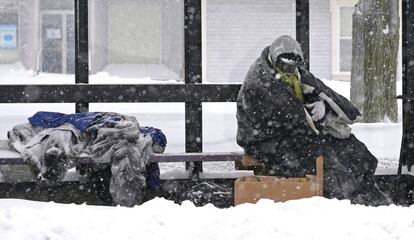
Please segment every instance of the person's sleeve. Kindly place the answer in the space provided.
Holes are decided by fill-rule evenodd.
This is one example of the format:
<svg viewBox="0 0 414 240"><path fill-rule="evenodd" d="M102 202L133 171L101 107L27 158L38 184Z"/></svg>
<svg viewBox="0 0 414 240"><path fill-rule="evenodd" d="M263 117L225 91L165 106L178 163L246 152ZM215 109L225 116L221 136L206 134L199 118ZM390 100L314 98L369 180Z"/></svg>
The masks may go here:
<svg viewBox="0 0 414 240"><path fill-rule="evenodd" d="M325 85L322 81L306 70L302 69L302 79L304 80L303 84L313 87L313 94L317 94L320 99L324 101L326 105L330 107L338 116L341 120L342 119L345 123L350 124L358 120L362 117L359 111L349 100Z"/></svg>

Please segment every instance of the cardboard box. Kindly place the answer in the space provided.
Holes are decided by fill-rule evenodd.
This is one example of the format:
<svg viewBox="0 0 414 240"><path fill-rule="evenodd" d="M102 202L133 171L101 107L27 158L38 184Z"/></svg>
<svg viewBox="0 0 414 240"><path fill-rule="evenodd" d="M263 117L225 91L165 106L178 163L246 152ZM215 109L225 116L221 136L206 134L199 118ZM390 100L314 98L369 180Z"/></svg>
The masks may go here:
<svg viewBox="0 0 414 240"><path fill-rule="evenodd" d="M247 176L239 178L235 181L234 192L234 204L236 205L244 203L255 203L260 199L264 198L273 200L276 202L310 197L315 196L322 196L323 192L323 157L319 156L316 160L316 175L308 175L302 178L286 178L270 176Z"/></svg>

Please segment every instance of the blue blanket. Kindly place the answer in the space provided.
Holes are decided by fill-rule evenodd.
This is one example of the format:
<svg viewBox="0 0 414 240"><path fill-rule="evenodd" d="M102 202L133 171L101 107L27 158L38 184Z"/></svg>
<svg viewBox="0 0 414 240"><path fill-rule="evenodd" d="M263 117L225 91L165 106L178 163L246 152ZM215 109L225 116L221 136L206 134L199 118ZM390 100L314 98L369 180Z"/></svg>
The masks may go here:
<svg viewBox="0 0 414 240"><path fill-rule="evenodd" d="M47 128L53 128L58 127L66 123L70 123L78 129L83 133L90 126L97 124L102 124L106 122L115 122L120 121L124 119L121 115L117 113L103 112L88 112L71 114L67 114L56 112L49 112L42 111L38 112L28 119L31 124L38 127Z"/></svg>

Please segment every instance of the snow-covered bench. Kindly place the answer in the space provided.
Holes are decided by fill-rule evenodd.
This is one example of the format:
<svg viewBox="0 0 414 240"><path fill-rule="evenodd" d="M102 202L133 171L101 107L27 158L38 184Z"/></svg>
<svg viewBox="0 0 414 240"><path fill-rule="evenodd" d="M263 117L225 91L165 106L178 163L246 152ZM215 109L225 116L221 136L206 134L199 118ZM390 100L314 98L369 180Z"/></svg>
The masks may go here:
<svg viewBox="0 0 414 240"><path fill-rule="evenodd" d="M94 204L112 204L109 197L109 184L111 176L111 169L109 164L99 165L88 156L82 156L75 159L76 166L68 171L63 179L49 187L49 183L38 182L30 170L29 166L22 158L19 153L10 149L7 140L0 140L0 188L0 197L27 198L29 199L64 202L88 202ZM180 170L161 173L161 191L145 193L149 200L153 196L165 196L171 194L171 199L176 199L177 193L199 182L209 181L225 183L230 187L236 179L243 176L252 175L252 171L238 171L218 173L205 172L200 172L196 171L195 164L190 164L190 168L186 171ZM237 152L213 153L175 153L153 154L149 157L149 162L169 163L178 162L222 162L237 161L242 158L243 152ZM69 191L73 192L73 197Z"/></svg>
<svg viewBox="0 0 414 240"><path fill-rule="evenodd" d="M235 171L224 173L195 173L191 168L184 172L178 173L178 171L172 174L161 175L161 179L165 182L171 181L172 182L190 180L186 183L208 180L216 180L233 185L233 181L241 177L255 174L258 175L264 175L264 165L248 155L241 152L223 152L217 153L210 152L206 153L175 153L153 154L149 157L149 162L169 163L174 162L235 162ZM75 158L76 168L70 170L62 181L74 181L83 184L90 183L96 181L96 176L93 176L94 172L90 172L90 167L98 164L93 161L89 156L86 155ZM11 149L8 145L7 140L0 140L0 168L4 166L9 166L10 174L20 174L18 170L12 171L13 167L26 167L26 172L30 173L28 164L22 158L19 153ZM110 170L108 174L99 175L102 183L109 184ZM5 169L0 169L0 174L5 172ZM29 181L34 182L37 180L33 178ZM20 182L25 182L28 180L17 180ZM250 170L248 171L236 171L238 170ZM2 182L8 182L6 178ZM109 164L106 164L109 170ZM183 187L185 188L186 184L185 182Z"/></svg>
<svg viewBox="0 0 414 240"><path fill-rule="evenodd" d="M211 152L207 153L169 153L157 154L155 153L150 156L149 162L157 162L161 163L174 162L213 162L234 161L238 161L242 159L242 152ZM6 166L27 165L21 157L19 153L11 149L8 145L7 140L0 140L0 166ZM90 165L97 164L89 156L85 155L83 156L77 157L75 161L77 169L81 169L82 165ZM192 171L188 171L188 178L194 178ZM181 174L178 178L184 178ZM234 175L229 175L234 177L232 178L238 177ZM173 177L169 176L168 178L170 179Z"/></svg>
<svg viewBox="0 0 414 240"><path fill-rule="evenodd" d="M149 162L169 163L176 162L187 162L191 163L196 162L236 162L235 166L240 166L242 159L246 158L247 155L243 154L243 152L209 152L205 153L174 153L152 154L149 159ZM196 174L190 168L189 170L181 173L176 172L173 174L169 173L160 176L163 179L188 179L211 178L230 178L235 179L242 176L251 175L251 172L242 171L219 173L201 173L200 175ZM0 140L0 167L5 166L24 166L28 167L26 162L22 158L19 153L11 149L10 148L6 140ZM87 181L86 178L80 169L84 166L97 165L89 156L85 155L76 158L76 172L69 172L62 181L74 181ZM235 170L254 170L254 168L244 167L246 168L236 167Z"/></svg>

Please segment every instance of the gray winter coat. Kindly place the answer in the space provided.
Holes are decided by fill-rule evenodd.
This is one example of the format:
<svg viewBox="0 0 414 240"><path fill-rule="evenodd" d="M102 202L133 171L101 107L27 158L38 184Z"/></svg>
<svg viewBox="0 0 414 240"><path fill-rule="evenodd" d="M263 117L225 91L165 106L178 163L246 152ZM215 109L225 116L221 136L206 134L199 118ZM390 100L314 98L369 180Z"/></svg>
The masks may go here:
<svg viewBox="0 0 414 240"><path fill-rule="evenodd" d="M239 125L237 139L241 146L250 145L271 138L278 138L282 139L286 136L292 136L292 134L314 134L306 118L306 114L303 105L282 80L278 79L276 72L271 66L270 60L268 56L270 51L273 50L272 57L276 59L279 54L292 52L302 56L299 45L296 41L282 38L282 42L276 41L271 45L280 44L280 46L275 48L266 47L263 51L261 56L255 61L248 71L237 100L237 115ZM323 122L316 123L321 131L327 123L335 121L350 124L358 120L360 116L358 109L351 104L348 100L328 87L304 68L299 68L298 72L305 98L305 104L320 100L324 100L326 105L330 111L329 119L325 118ZM341 138L347 138L349 134L348 135Z"/></svg>

